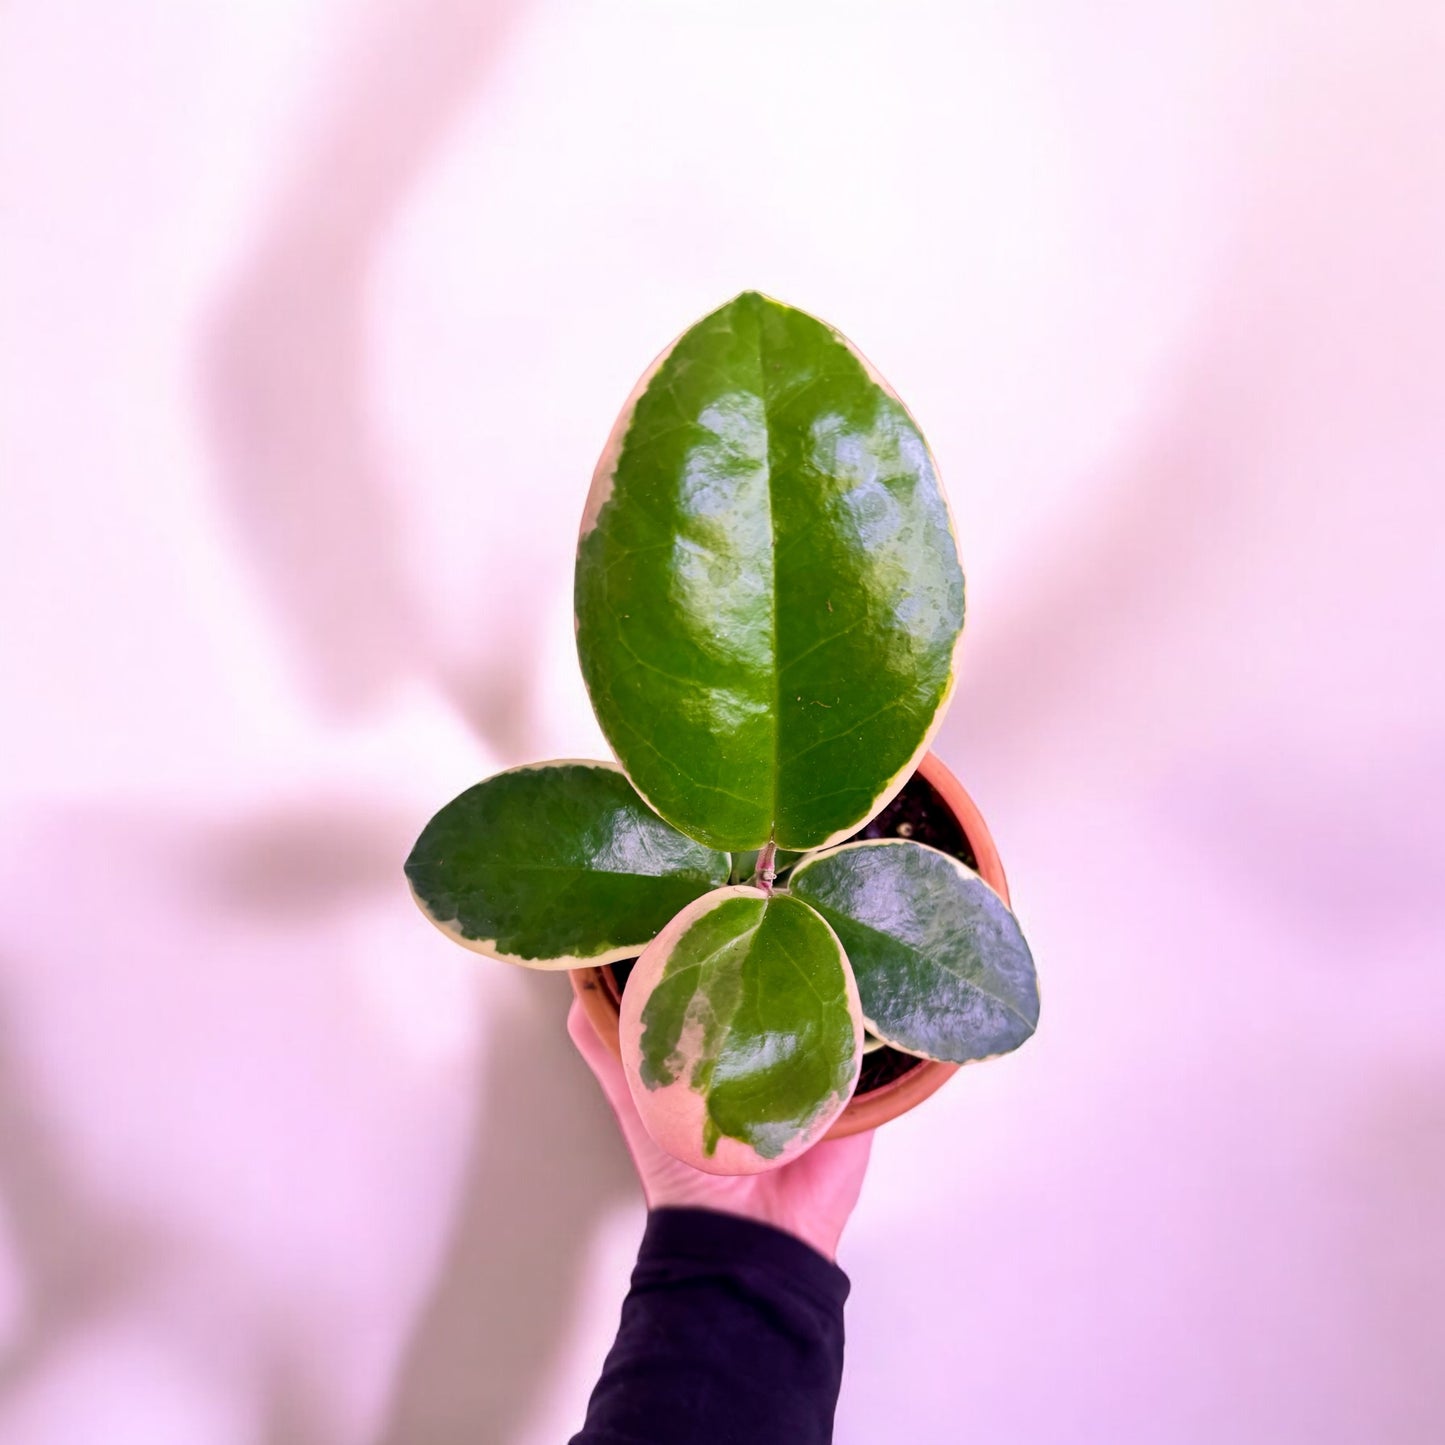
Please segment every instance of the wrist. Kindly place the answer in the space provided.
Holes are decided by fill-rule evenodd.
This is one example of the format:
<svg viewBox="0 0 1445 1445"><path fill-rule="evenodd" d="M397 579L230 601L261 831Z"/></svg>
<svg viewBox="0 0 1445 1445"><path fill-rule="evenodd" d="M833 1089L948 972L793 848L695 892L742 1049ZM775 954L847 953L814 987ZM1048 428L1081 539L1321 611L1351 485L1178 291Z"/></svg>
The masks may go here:
<svg viewBox="0 0 1445 1445"><path fill-rule="evenodd" d="M640 1259L655 1261L663 1257L689 1260L696 1264L712 1264L760 1270L789 1281L795 1287L840 1308L849 1290L849 1281L830 1254L796 1232L750 1214L715 1205L659 1205L650 1209Z"/></svg>

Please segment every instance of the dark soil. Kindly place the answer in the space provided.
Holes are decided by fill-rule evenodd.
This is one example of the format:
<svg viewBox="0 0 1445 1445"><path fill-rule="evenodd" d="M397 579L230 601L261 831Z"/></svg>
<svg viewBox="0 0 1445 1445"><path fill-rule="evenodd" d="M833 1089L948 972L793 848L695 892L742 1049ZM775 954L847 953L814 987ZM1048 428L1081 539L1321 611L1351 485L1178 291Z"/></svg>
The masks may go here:
<svg viewBox="0 0 1445 1445"><path fill-rule="evenodd" d="M959 823L932 785L916 773L893 802L850 840L901 837L914 839L957 857L971 868L977 868L977 859ZM886 1046L864 1056L856 1093L861 1094L875 1090L900 1077L920 1063L915 1057ZM619 993L625 989L634 961L628 960L611 965Z"/></svg>

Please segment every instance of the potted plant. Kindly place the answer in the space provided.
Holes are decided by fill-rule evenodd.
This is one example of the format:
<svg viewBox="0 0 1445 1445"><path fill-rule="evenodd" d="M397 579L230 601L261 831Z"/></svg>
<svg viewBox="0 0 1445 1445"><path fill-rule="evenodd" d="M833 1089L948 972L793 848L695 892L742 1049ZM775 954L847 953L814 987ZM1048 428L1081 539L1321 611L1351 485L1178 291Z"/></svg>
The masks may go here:
<svg viewBox="0 0 1445 1445"><path fill-rule="evenodd" d="M802 312L748 291L696 323L654 361L623 408L598 464L582 518L575 573L576 634L584 681L615 762L560 761L508 770L468 789L429 821L405 864L413 894L431 921L463 946L526 967L569 970L600 1031L618 1050L642 1118L659 1145L711 1173L752 1173L786 1163L829 1132L869 1126L919 1101L960 1064L1013 1050L1035 1031L1037 980L989 835L964 792L927 749L953 691L965 589L949 512L923 435L896 395L843 336ZM867 1053L874 1087L854 1102Z"/></svg>

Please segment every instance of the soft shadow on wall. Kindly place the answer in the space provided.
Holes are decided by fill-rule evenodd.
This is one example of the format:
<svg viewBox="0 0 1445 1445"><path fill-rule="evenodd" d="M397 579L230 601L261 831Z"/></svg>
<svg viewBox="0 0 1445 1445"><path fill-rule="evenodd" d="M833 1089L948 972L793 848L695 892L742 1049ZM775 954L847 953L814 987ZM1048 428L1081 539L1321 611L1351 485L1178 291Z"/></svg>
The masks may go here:
<svg viewBox="0 0 1445 1445"><path fill-rule="evenodd" d="M208 343L208 389L218 476L258 576L320 697L338 709L364 705L403 673L422 668L504 760L525 756L533 728L537 620L522 610L478 630L478 656L458 657L433 644L397 539L398 503L367 403L364 309L368 275L380 238L459 113L477 98L526 0L481 4L436 0L424 7L397 6L368 26L362 59L345 68L344 88L307 143L265 232L218 310ZM609 1204L637 1191L624 1154L560 1023L566 1007L564 980L530 980L502 1014L491 1014L470 1155L449 1245L396 1382L386 1441L512 1437L537 1401L570 1315L594 1223ZM295 890L295 873L278 858L257 849L249 860L260 893ZM375 889L399 888L390 833Z"/></svg>
<svg viewBox="0 0 1445 1445"><path fill-rule="evenodd" d="M638 1188L614 1121L561 1025L572 995L565 976L535 972L517 980L520 986L491 996L485 1024L490 1043L476 1083L477 1108L448 1242L396 1376L390 1423L379 1439L392 1445L470 1439L484 1421L490 1438L505 1443L534 1410L578 1307L578 1293L595 1226L621 1201L638 1196ZM400 889L395 846L409 820L322 808L311 815L291 813L228 827L201 847L193 885L211 910L247 918L302 919L318 910L352 907L362 896ZM303 1371L283 1363L275 1400L277 1445L326 1445L327 1437L315 1434Z"/></svg>
<svg viewBox="0 0 1445 1445"><path fill-rule="evenodd" d="M1423 1343L1441 1338L1441 1140L1438 965L1445 861L1445 697L1438 665L1439 408L1426 397L1445 375L1440 326L1420 298L1438 294L1445 214L1418 206L1425 178L1445 179L1434 137L1445 117L1431 62L1381 31L1375 43L1333 53L1315 36L1291 52L1291 65L1333 103L1305 111L1306 128L1256 136L1261 156L1231 249L1162 409L1116 464L1080 493L1088 509L1061 519L1007 596L980 599L978 639L965 653L958 699L938 745L1000 827L1004 859L1011 858L1008 818L1048 817L1050 792L1086 809L1093 836L1156 836L1192 865L1193 907L1176 920L1178 948L1148 966L1209 981L1270 1020L1262 1043L1238 1020L1220 1033L1235 1066L1255 1052L1232 1101L1218 1049L1179 1102L1204 1101L1236 1130L1218 1201L1231 1250L1210 1281L1252 1301L1256 1319L1230 1323L1229 1381L1246 1381L1261 1339L1284 1340L1258 1408L1283 1412L1330 1375L1328 1412L1348 1436L1348 1410L1367 1411L1379 1439L1426 1440L1440 1414L1441 1390ZM1223 959L1190 950L1200 918L1235 920ZM1122 915L1139 901L1140 879L1103 877L1099 891ZM1238 1264L1254 1251L1269 1263L1246 1280ZM1337 1333L1306 1345L1315 1313ZM1080 1012L1054 1025L1078 1035L1088 1021ZM1053 968L1087 967L1060 947Z"/></svg>
<svg viewBox="0 0 1445 1445"><path fill-rule="evenodd" d="M39 872L68 865L76 895L103 903L126 897L126 920L108 942L128 956L123 976L97 979L103 1002L72 1023L112 1033L96 1075L112 1074L134 1047L160 1050L145 1072L185 1079L224 1163L215 1164L202 1136L187 1130L178 1169L216 1168L271 1219L200 1219L195 1211L216 1189L189 1179L125 1181L129 1202L97 1193L55 1144L10 1023L0 1038L0 1196L25 1303L0 1365L0 1419L17 1428L35 1412L55 1417L57 1392L102 1388L119 1408L150 1409L151 1392L209 1387L212 1370L245 1369L260 1439L271 1445L348 1445L358 1424L319 1351L337 1305L293 1299L294 1279L251 1272L270 1237L294 1247L343 1217L404 1228L405 1207L359 1208L345 1196L368 1179L367 1165L343 1141L336 1168L282 1180L274 1171L311 1129L347 1128L327 1112L348 1096L365 1108L365 1080L348 1084L348 1051L366 1047L339 1008L354 991L354 962L325 947L339 936L333 925L399 890L395 843L408 821L396 813L322 801L249 816L199 817L80 805L27 828ZM475 1077L462 1167L433 1276L417 1318L363 1321L359 1333L403 1343L383 1349L384 1441L510 1439L535 1411L574 1318L596 1225L638 1189L613 1121L563 1027L569 992L565 977L528 975L489 996L485 1029L492 1042ZM48 964L70 988L94 972L92 935L80 921L50 931ZM115 1356L110 1340L143 1351L135 1381L90 1381L94 1362ZM343 1250L306 1273L324 1291L338 1268L366 1265ZM227 1130L228 1099L254 1096L248 1128ZM152 1138L126 1170L150 1174L157 1145ZM356 1298L395 1301L395 1289L369 1285ZM6 998L6 1019L24 1019L29 1001ZM93 1419L96 1399L72 1402L80 1420ZM321 1050L315 1061L296 1056L296 1040ZM319 1101L292 1096L315 1077ZM176 988L177 969L188 961L195 978ZM379 1254L397 1257L397 1240L377 1240ZM285 1134L271 1148L263 1137L272 1126ZM161 918L169 936L147 943ZM119 853L128 859L108 894ZM279 1117L299 1106L306 1123ZM207 938L237 941L208 951Z"/></svg>
<svg viewBox="0 0 1445 1445"><path fill-rule="evenodd" d="M332 712L355 712L380 698L408 673L425 672L501 757L524 756L532 726L536 620L522 614L485 629L487 652L461 658L433 644L398 542L400 509L367 396L365 297L377 243L448 127L484 84L524 0L437 1L371 12L330 107L309 133L261 231L214 307L201 342L202 393L218 480L245 555L315 697ZM495 1042L475 1083L478 1100L463 1186L436 1281L401 1364L386 1439L508 1439L534 1408L569 1320L593 1229L610 1204L637 1189L604 1105L565 1035L566 981L535 979L486 1024ZM70 809L59 825L153 863L157 886L188 912L286 928L402 889L398 865L416 821L352 802L220 820L162 812L116 820L102 810ZM118 1216L89 1198L23 1102L34 1095L0 1039L0 1171L19 1270L34 1301L0 1371L7 1400L56 1367L76 1334L188 1272L186 1247L147 1220ZM264 1435L276 1445L341 1445L342 1432L278 1320L263 1395Z"/></svg>
<svg viewBox="0 0 1445 1445"><path fill-rule="evenodd" d="M473 656L458 656L432 639L398 540L399 502L368 405L365 312L367 284L379 241L450 126L485 86L525 0L483 4L436 0L423 7L397 5L367 25L363 56L345 68L343 88L307 141L261 237L218 307L207 342L206 389L220 484L258 577L320 699L338 710L365 706L407 672L422 670L503 760L526 757L534 729L538 613L519 591L514 616L490 615ZM451 1239L396 1379L387 1442L513 1437L535 1405L566 1331L594 1226L612 1203L637 1192L606 1112L562 1029L566 981L531 979L486 1021L491 1044L477 1087L479 1102ZM294 906L297 877L282 858L258 848L241 864L257 896ZM371 887L396 890L395 832L389 832ZM284 1403L275 1445L296 1445L304 1416Z"/></svg>
<svg viewBox="0 0 1445 1445"><path fill-rule="evenodd" d="M370 11L346 63L329 66L332 87L327 108L304 136L259 233L214 308L203 348L202 395L221 490L242 547L313 695L333 710L352 711L376 700L401 678L419 671L444 690L470 724L508 761L524 758L534 725L537 612L519 592L512 614L498 616L508 600L491 599L488 627L473 630L474 653L460 655L433 636L402 546L405 516L368 395L367 296L380 245L453 123L481 95L526 0L432 0Z"/></svg>
<svg viewBox="0 0 1445 1445"><path fill-rule="evenodd" d="M638 1197L638 1186L612 1117L560 1025L571 991L563 976L528 977L505 1015L492 1018L493 1042L484 1076L479 1082L480 1110L455 1228L431 1297L399 1373L392 1413L380 1445L411 1445L417 1441L461 1442L480 1437L510 1442L537 1406L579 1306L579 1290L595 1227L622 1200Z"/></svg>
<svg viewBox="0 0 1445 1445"><path fill-rule="evenodd" d="M18 1062L8 1019L0 1019L0 1198L4 1204L9 1246L18 1260L28 1304L0 1362L0 1401L11 1401L27 1382L49 1367L64 1347L111 1311L154 1265L165 1246L143 1220L117 1216L90 1196L84 1184L74 1176L37 1111ZM9 970L0 962L0 977Z"/></svg>

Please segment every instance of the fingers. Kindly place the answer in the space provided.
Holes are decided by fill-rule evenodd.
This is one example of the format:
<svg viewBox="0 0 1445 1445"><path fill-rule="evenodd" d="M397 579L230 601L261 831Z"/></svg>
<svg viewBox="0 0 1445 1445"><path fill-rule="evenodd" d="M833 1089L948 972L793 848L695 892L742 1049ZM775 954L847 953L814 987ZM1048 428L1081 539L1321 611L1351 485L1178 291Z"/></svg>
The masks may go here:
<svg viewBox="0 0 1445 1445"><path fill-rule="evenodd" d="M839 1240L859 1200L872 1146L873 1132L869 1131L838 1140L824 1140L787 1168L799 1171L799 1189L794 1202L793 1230L830 1258L835 1257Z"/></svg>
<svg viewBox="0 0 1445 1445"><path fill-rule="evenodd" d="M574 999L568 1014L568 1032L579 1052L596 1078L621 1125L629 1143L633 1144L635 1135L642 1133L641 1123L622 1066L601 1041L579 1002Z"/></svg>
<svg viewBox="0 0 1445 1445"><path fill-rule="evenodd" d="M645 1130L622 1066L600 1039L580 1003L574 1000L568 1013L568 1031L574 1045L597 1080L617 1120L651 1207L661 1202L688 1202L749 1213L738 1206L734 1181L700 1173L667 1156ZM858 1197L871 1150L872 1131L844 1139L823 1141L777 1172L751 1181L752 1190L777 1190L787 1176L794 1179L808 1201L806 1217L791 1218L781 1225L831 1255L836 1248L837 1238Z"/></svg>
<svg viewBox="0 0 1445 1445"><path fill-rule="evenodd" d="M836 1142L842 1150L839 1174L843 1182L842 1186L850 1197L849 1212L856 1205L861 1194L873 1146L874 1131L870 1130L865 1133Z"/></svg>
<svg viewBox="0 0 1445 1445"><path fill-rule="evenodd" d="M579 999L573 996L567 1018L568 1033L578 1050L591 1067L596 1050L605 1050L587 1017Z"/></svg>
<svg viewBox="0 0 1445 1445"><path fill-rule="evenodd" d="M790 1167L806 1166L811 1177L828 1187L845 1194L851 1191L855 1195L860 1190L871 1152L873 1136L872 1130L837 1140L824 1140L817 1144Z"/></svg>
<svg viewBox="0 0 1445 1445"><path fill-rule="evenodd" d="M843 1139L827 1141L817 1147L828 1149L832 1167L862 1175L866 1171L874 1139L874 1131L870 1130Z"/></svg>
<svg viewBox="0 0 1445 1445"><path fill-rule="evenodd" d="M621 1065L599 1038L579 1001L574 999L568 1014L568 1033L615 1109L624 1099L631 1108L630 1095Z"/></svg>
<svg viewBox="0 0 1445 1445"><path fill-rule="evenodd" d="M842 1139L822 1141L789 1167L803 1172L819 1211L839 1233L860 1197L872 1148L873 1130Z"/></svg>

